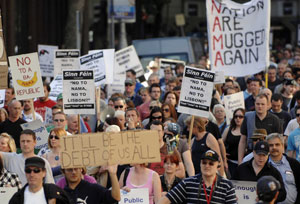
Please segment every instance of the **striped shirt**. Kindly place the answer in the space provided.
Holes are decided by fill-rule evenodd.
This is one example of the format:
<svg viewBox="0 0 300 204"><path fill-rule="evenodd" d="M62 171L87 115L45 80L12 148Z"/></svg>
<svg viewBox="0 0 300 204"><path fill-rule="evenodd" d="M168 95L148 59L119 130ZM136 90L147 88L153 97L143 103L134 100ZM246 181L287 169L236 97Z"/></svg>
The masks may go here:
<svg viewBox="0 0 300 204"><path fill-rule="evenodd" d="M169 200L173 203L183 203L192 204L196 203L201 204L206 204L207 202L203 188L201 190L200 198L198 198L199 185L201 177L198 173L197 175L187 178L183 180L176 186L166 195ZM235 193L235 189L230 181L224 178L219 176L218 180L215 187L210 203L213 204L224 204L222 203L231 204L236 204L237 202ZM209 198L211 187L205 189Z"/></svg>

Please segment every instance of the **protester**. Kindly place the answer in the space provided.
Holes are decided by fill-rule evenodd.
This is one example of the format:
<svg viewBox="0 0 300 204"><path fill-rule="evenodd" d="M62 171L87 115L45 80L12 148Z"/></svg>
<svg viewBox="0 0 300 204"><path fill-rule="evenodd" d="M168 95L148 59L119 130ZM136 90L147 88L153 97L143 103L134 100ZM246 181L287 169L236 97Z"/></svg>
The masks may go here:
<svg viewBox="0 0 300 204"><path fill-rule="evenodd" d="M142 128L142 124L140 119L139 112L134 108L128 108L125 113L125 118L127 130L131 130L140 129Z"/></svg>
<svg viewBox="0 0 300 204"><path fill-rule="evenodd" d="M163 123L164 121L164 117L162 109L159 107L153 107L150 114L149 118L149 122L148 123L145 127L145 129L150 129L150 126L153 121L157 120Z"/></svg>
<svg viewBox="0 0 300 204"><path fill-rule="evenodd" d="M262 86L262 81L258 79L254 78L253 77L250 83L251 91L251 95L247 98L245 100L245 105L246 111L253 111L255 108L255 99L256 97L259 93L260 89Z"/></svg>
<svg viewBox="0 0 300 204"><path fill-rule="evenodd" d="M125 99L121 97L118 97L113 99L114 107L115 111L120 110L121 110L125 112L127 108L127 105Z"/></svg>
<svg viewBox="0 0 300 204"><path fill-rule="evenodd" d="M219 157L218 153L212 150L206 150L201 157L201 174L198 174L192 177L187 178L180 182L179 184L169 191L167 195L160 199L159 204L180 203L208 203L212 202L213 203L236 204L237 202L235 191L233 184L228 180L217 174L220 163Z"/></svg>
<svg viewBox="0 0 300 204"><path fill-rule="evenodd" d="M142 104L143 102L141 96L136 93L135 91L136 85L136 81L130 78L127 78L124 83L125 83L125 91L124 93L125 97L133 102L135 107L136 107Z"/></svg>
<svg viewBox="0 0 300 204"><path fill-rule="evenodd" d="M143 85L140 83L136 81L136 72L132 69L128 70L126 72L126 78L128 78L132 79L135 83L135 88L134 92L137 93L138 93L141 88L143 88Z"/></svg>
<svg viewBox="0 0 300 204"><path fill-rule="evenodd" d="M44 184L44 180L47 174L47 170L45 162L42 158L36 157L30 157L25 160L25 170L27 183L21 190L14 194L9 203L9 204L32 203L38 203L43 204L50 203L48 204L54 203L58 203L56 204L62 203L67 204L71 203L68 197L65 192L54 184Z"/></svg>
<svg viewBox="0 0 300 204"><path fill-rule="evenodd" d="M16 152L16 145L14 140L9 134L5 133L1 133L0 136L0 151L5 152Z"/></svg>
<svg viewBox="0 0 300 204"><path fill-rule="evenodd" d="M78 115L72 114L70 115L68 115L67 118L67 131L73 135L76 134L80 133L79 132L79 128L80 124L78 124Z"/></svg>
<svg viewBox="0 0 300 204"><path fill-rule="evenodd" d="M126 126L124 125L126 125L125 118L125 112L120 110L117 110L114 115L114 117L118 119L121 126L121 128L120 126L121 131L126 130Z"/></svg>
<svg viewBox="0 0 300 204"><path fill-rule="evenodd" d="M1 154L0 155L0 187L18 187L16 188L21 189L22 187L21 181L19 179L18 175L16 173L12 173L8 171L4 168L3 160Z"/></svg>
<svg viewBox="0 0 300 204"><path fill-rule="evenodd" d="M44 83L43 85L44 89L44 93L45 95L44 97L40 97L35 101L34 102L34 110L42 116L45 121L45 119L46 107L51 108L57 103L49 98L49 94L51 90L51 88L49 84L48 83Z"/></svg>
<svg viewBox="0 0 300 204"><path fill-rule="evenodd" d="M8 114L5 108L1 108L0 111L0 123L4 122L8 117Z"/></svg>
<svg viewBox="0 0 300 204"><path fill-rule="evenodd" d="M216 104L213 108L213 111L212 111L216 119L216 124L218 125L221 136L222 135L227 126L226 121L226 114L224 106L220 104Z"/></svg>
<svg viewBox="0 0 300 204"><path fill-rule="evenodd" d="M256 186L256 190L259 202L260 201L262 201L257 204L275 204L276 201L278 197L280 188L283 188L279 185L281 184L272 176L262 176L258 181Z"/></svg>
<svg viewBox="0 0 300 204"><path fill-rule="evenodd" d="M283 99L282 109L286 111L290 110L289 109L289 105L293 97L294 92L295 94L296 88L296 82L293 80L289 80L287 78L283 84L283 89L281 91L281 95Z"/></svg>
<svg viewBox="0 0 300 204"><path fill-rule="evenodd" d="M177 105L179 101L179 96L173 91L169 91L164 95L164 99L163 102L165 103L169 103L175 107L177 107Z"/></svg>
<svg viewBox="0 0 300 204"><path fill-rule="evenodd" d="M286 111L282 110L282 106L283 102L282 96L279 94L274 94L273 96L272 94L271 103L272 109L270 111L280 119L281 124L283 128L283 130L285 130L288 124L291 119L291 115Z"/></svg>
<svg viewBox="0 0 300 204"><path fill-rule="evenodd" d="M13 87L7 87L9 88L5 89L5 95L4 104L4 108L6 108L7 110L8 105L15 97L15 91Z"/></svg>
<svg viewBox="0 0 300 204"><path fill-rule="evenodd" d="M177 113L175 108L172 104L168 103L164 103L161 108L162 108L164 118L166 119L169 118L173 118L176 122L177 120Z"/></svg>
<svg viewBox="0 0 300 204"><path fill-rule="evenodd" d="M153 84L159 84L160 78L159 80L159 75L156 73L152 73L149 77L147 82L150 88L152 85Z"/></svg>
<svg viewBox="0 0 300 204"><path fill-rule="evenodd" d="M40 120L42 122L44 121L42 116L39 113L35 112L33 106L32 108L33 102L32 100L23 100L23 107L22 118L28 122L30 122L36 120ZM34 110L34 114L33 112Z"/></svg>

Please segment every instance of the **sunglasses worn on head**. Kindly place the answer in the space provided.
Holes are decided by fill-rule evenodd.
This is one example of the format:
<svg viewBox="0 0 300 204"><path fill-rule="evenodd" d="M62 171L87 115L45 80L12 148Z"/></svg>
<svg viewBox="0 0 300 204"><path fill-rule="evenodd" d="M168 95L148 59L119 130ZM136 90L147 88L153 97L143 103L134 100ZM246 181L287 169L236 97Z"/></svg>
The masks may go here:
<svg viewBox="0 0 300 204"><path fill-rule="evenodd" d="M58 136L50 135L49 138L50 140L53 139L59 140L59 137Z"/></svg>
<svg viewBox="0 0 300 204"><path fill-rule="evenodd" d="M38 173L42 172L41 171L41 169L37 168L32 169L30 168L26 168L25 171L25 173L30 174L31 174L32 171L37 174Z"/></svg>
<svg viewBox="0 0 300 204"><path fill-rule="evenodd" d="M114 106L115 108L116 109L125 107L122 105L117 106L119 105Z"/></svg>
<svg viewBox="0 0 300 204"><path fill-rule="evenodd" d="M158 117L152 116L152 118L153 120L162 119L162 116L156 116Z"/></svg>
<svg viewBox="0 0 300 204"><path fill-rule="evenodd" d="M208 165L213 166L214 164L214 162L210 161L211 162L204 161L200 162L204 165L210 164Z"/></svg>
<svg viewBox="0 0 300 204"><path fill-rule="evenodd" d="M236 118L243 119L245 117L242 115L236 115L234 116L235 120Z"/></svg>
<svg viewBox="0 0 300 204"><path fill-rule="evenodd" d="M66 120L62 119L56 119L53 121L58 122L64 122Z"/></svg>

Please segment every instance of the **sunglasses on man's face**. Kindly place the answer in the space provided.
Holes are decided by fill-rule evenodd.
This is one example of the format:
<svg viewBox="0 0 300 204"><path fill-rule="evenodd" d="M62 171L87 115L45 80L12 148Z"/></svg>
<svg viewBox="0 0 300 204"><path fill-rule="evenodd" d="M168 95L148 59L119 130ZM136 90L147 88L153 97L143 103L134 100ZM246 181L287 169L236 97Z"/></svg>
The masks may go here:
<svg viewBox="0 0 300 204"><path fill-rule="evenodd" d="M157 120L162 119L162 116L156 116L158 117L152 116L153 121L154 120Z"/></svg>
<svg viewBox="0 0 300 204"><path fill-rule="evenodd" d="M201 162L203 166L204 165L210 164L208 165L212 166L214 165L214 162L210 161L211 162L204 161Z"/></svg>
<svg viewBox="0 0 300 204"><path fill-rule="evenodd" d="M50 140L53 139L59 140L59 137L55 135L50 135L49 138Z"/></svg>
<svg viewBox="0 0 300 204"><path fill-rule="evenodd" d="M31 174L32 170L35 174L36 172L36 174L41 172L41 169L39 168L35 168L33 169L29 168L25 168L25 173L30 174Z"/></svg>
<svg viewBox="0 0 300 204"><path fill-rule="evenodd" d="M125 84L125 86L134 86L131 84Z"/></svg>
<svg viewBox="0 0 300 204"><path fill-rule="evenodd" d="M125 107L122 105L117 106L119 105L114 106L115 108L116 109Z"/></svg>
<svg viewBox="0 0 300 204"><path fill-rule="evenodd" d="M300 113L298 113L297 112L296 117L300 117Z"/></svg>
<svg viewBox="0 0 300 204"><path fill-rule="evenodd" d="M55 122L64 122L66 120L62 119L54 119Z"/></svg>
<svg viewBox="0 0 300 204"><path fill-rule="evenodd" d="M260 141L264 141L264 139L260 138L252 138L252 141L255 142Z"/></svg>

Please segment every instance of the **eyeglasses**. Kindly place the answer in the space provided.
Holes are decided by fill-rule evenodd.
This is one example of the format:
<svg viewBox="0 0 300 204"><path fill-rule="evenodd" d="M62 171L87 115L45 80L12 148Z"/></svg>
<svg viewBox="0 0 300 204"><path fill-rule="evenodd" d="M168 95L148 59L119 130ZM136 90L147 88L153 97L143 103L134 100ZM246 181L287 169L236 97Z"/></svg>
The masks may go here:
<svg viewBox="0 0 300 204"><path fill-rule="evenodd" d="M116 109L125 107L122 105L117 106L119 105L117 105L113 107Z"/></svg>
<svg viewBox="0 0 300 204"><path fill-rule="evenodd" d="M296 117L300 117L300 113L298 113L297 112Z"/></svg>
<svg viewBox="0 0 300 204"><path fill-rule="evenodd" d="M50 140L53 139L59 140L60 138L59 137L55 135L54 137L54 135L50 135L49 138Z"/></svg>
<svg viewBox="0 0 300 204"><path fill-rule="evenodd" d="M56 119L53 121L58 122L64 122L66 120L64 119Z"/></svg>
<svg viewBox="0 0 300 204"><path fill-rule="evenodd" d="M162 116L156 116L158 117L152 116L153 121L154 120L157 120L162 119Z"/></svg>
<svg viewBox="0 0 300 204"><path fill-rule="evenodd" d="M41 169L37 168L32 169L30 168L25 168L25 173L30 174L31 174L32 171L37 174L38 173L42 172L41 171Z"/></svg>
<svg viewBox="0 0 300 204"><path fill-rule="evenodd" d="M65 169L65 171L70 173L74 171L76 172L81 169L79 168L68 168L70 169Z"/></svg>
<svg viewBox="0 0 300 204"><path fill-rule="evenodd" d="M169 112L169 109L163 109L163 112Z"/></svg>
<svg viewBox="0 0 300 204"><path fill-rule="evenodd" d="M252 138L252 141L255 142L260 141L264 141L264 139L260 138Z"/></svg>
<svg viewBox="0 0 300 204"><path fill-rule="evenodd" d="M133 84L125 84L125 86L133 86Z"/></svg>
<svg viewBox="0 0 300 204"><path fill-rule="evenodd" d="M214 162L212 162L202 161L202 163L201 161L202 165L207 165L208 163L211 167L212 166L214 165Z"/></svg>
<svg viewBox="0 0 300 204"><path fill-rule="evenodd" d="M234 116L235 120L236 118L243 119L245 117L242 115L236 115Z"/></svg>

